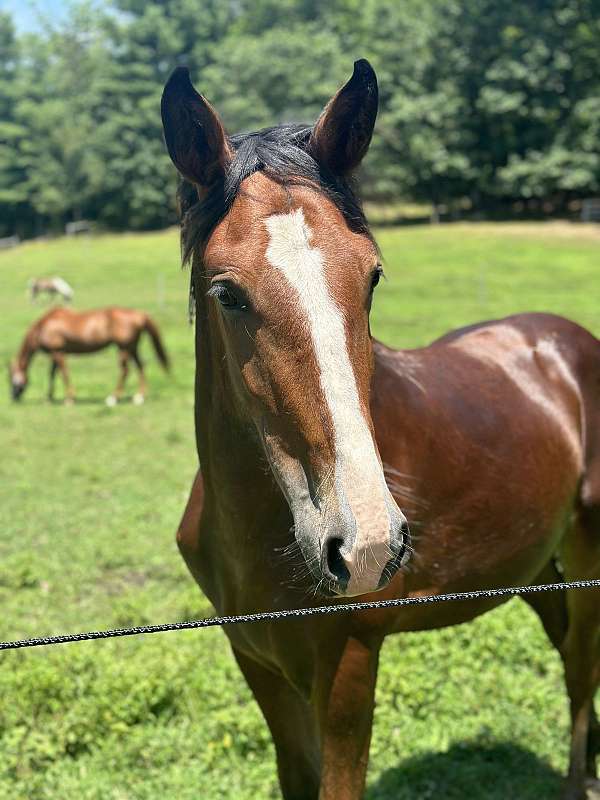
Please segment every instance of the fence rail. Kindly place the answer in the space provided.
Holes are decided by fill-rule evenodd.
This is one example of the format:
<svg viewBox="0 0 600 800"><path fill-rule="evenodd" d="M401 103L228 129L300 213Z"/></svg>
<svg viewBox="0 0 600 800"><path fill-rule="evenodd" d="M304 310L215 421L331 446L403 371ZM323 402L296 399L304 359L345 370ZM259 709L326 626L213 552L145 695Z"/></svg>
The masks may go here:
<svg viewBox="0 0 600 800"><path fill-rule="evenodd" d="M435 595L428 595L377 601L366 601L347 603L334 603L324 606L261 612L239 615L217 616L199 620L78 633L0 642L0 650L12 650L93 640L223 626L235 624L252 624L262 622L272 622L288 619L337 613L353 612L450 602L513 596L553 591L592 589L600 588L600 579L575 581L514 587L495 588Z"/></svg>

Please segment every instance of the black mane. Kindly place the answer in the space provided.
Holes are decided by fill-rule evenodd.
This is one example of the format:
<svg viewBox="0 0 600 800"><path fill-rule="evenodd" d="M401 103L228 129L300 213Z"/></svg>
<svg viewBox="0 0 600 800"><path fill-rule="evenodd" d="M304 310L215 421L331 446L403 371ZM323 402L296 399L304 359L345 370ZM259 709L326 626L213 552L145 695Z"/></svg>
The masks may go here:
<svg viewBox="0 0 600 800"><path fill-rule="evenodd" d="M182 254L184 263L189 261L194 251L203 247L214 228L230 209L244 180L253 173L260 171L283 186L304 185L315 187L329 198L341 212L351 229L372 238L365 216L350 179L333 175L316 162L306 148L312 130L310 126L291 125L281 125L250 133L242 134L229 138L235 154L223 177L211 187L204 199L200 200L193 184L182 180L178 194L179 207L182 220Z"/></svg>

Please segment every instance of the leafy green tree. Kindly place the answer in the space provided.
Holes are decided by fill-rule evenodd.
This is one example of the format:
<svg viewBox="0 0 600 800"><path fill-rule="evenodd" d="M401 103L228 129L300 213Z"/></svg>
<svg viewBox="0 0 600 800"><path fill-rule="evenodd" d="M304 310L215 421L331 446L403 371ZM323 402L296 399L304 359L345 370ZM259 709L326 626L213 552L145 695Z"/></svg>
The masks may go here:
<svg viewBox="0 0 600 800"><path fill-rule="evenodd" d="M38 33L16 36L9 15L0 15L0 234L61 228L65 221L85 217L114 228L153 228L175 222L175 174L163 146L159 109L161 90L174 65L187 64L199 89L217 106L230 133L285 121L311 122L360 57L369 57L379 74L381 106L373 145L362 167L362 186L368 196L389 199L419 199L452 206L469 202L474 209L507 209L518 200L550 200L559 209L573 199L600 192L600 0L504 0L331 0L327 4L310 0L112 0L101 8L87 0L74 0L67 20L44 24Z"/></svg>
<svg viewBox="0 0 600 800"><path fill-rule="evenodd" d="M8 14L0 13L0 236L5 236L20 231L19 217L28 215L28 195L24 183L24 172L15 154L17 142L26 135L26 130L19 122L15 114L15 107L17 96L15 79L19 63L19 50L12 21Z"/></svg>
<svg viewBox="0 0 600 800"><path fill-rule="evenodd" d="M238 35L226 38L211 64L200 70L196 78L199 87L214 103L231 133L286 122L313 122L325 103L351 69L351 62L341 51L337 40L315 23L298 22L292 27L268 29L258 36Z"/></svg>
<svg viewBox="0 0 600 800"><path fill-rule="evenodd" d="M90 201L104 186L106 167L101 154L93 145L96 121L101 99L99 89L108 59L104 43L96 27L96 21L89 8L80 6L62 27L26 37L22 43L27 55L22 60L16 82L15 118L25 132L16 143L16 157L24 172L23 189L35 214L44 225L56 230L61 230L64 222L85 216Z"/></svg>
<svg viewBox="0 0 600 800"><path fill-rule="evenodd" d="M597 103L600 87L597 65L600 54L600 4L595 0L540 0L525 4L512 0L499 4L490 0L431 0L420 5L418 12L407 13L407 5L374 0L372 18L378 28L394 29L397 37L374 39L375 59L392 93L385 99L380 126L383 140L378 153L378 162L388 178L378 185L389 195L405 194L442 203L469 197L474 207L491 206L529 197L554 197L559 200L598 189ZM397 47L399 41L410 41L411 49Z"/></svg>

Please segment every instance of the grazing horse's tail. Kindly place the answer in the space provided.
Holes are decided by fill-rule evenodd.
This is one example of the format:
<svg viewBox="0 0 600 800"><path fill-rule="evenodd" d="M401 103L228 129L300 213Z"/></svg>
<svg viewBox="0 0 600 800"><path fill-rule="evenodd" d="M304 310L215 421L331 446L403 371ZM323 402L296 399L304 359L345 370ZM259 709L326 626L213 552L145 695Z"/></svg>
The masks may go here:
<svg viewBox="0 0 600 800"><path fill-rule="evenodd" d="M146 316L143 328L148 333L152 340L156 355L159 361L165 370L169 371L170 366L168 357L163 345L157 326L149 316Z"/></svg>

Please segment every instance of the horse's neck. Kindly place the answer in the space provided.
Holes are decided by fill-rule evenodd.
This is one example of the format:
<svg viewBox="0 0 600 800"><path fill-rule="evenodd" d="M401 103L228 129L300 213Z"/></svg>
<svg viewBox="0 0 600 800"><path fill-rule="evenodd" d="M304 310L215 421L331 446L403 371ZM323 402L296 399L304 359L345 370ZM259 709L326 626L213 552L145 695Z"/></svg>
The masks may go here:
<svg viewBox="0 0 600 800"><path fill-rule="evenodd" d="M37 349L37 331L33 328L26 333L17 356L17 363L20 369L26 372L32 359Z"/></svg>

